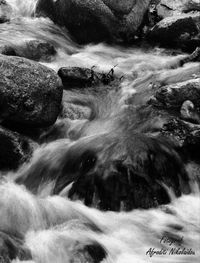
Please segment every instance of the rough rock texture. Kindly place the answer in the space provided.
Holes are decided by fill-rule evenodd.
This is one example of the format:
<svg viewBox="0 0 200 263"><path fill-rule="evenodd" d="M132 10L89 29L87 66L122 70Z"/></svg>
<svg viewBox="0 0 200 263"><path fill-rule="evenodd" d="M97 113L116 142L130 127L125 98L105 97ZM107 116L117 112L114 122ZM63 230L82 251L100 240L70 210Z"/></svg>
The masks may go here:
<svg viewBox="0 0 200 263"><path fill-rule="evenodd" d="M198 78L187 81L179 83L173 84L160 88L149 101L148 103L154 107L158 111L165 111L164 116L164 120L160 130L163 135L169 137L171 140L176 141L177 145L183 149L187 149L187 154L193 155L197 155L198 150L197 150L200 144L200 102L200 79Z"/></svg>
<svg viewBox="0 0 200 263"><path fill-rule="evenodd" d="M192 51L193 50L198 46L200 45L200 12L196 12L198 13L193 13L183 14L175 16L167 17L155 25L151 30L148 35L148 38L152 40L157 43L160 43L165 46L175 46L180 48L181 47L188 51Z"/></svg>
<svg viewBox="0 0 200 263"><path fill-rule="evenodd" d="M8 130L0 126L0 170L3 171L15 170L16 169L24 162L28 160L30 157L32 152L32 148L29 141L24 137L15 132L15 133Z"/></svg>
<svg viewBox="0 0 200 263"><path fill-rule="evenodd" d="M88 107L75 104L67 102L63 102L63 105L62 118L68 118L72 120L81 119L89 119L91 112L91 111Z"/></svg>
<svg viewBox="0 0 200 263"><path fill-rule="evenodd" d="M79 43L97 42L105 40L108 41L115 41L119 42L124 41L129 41L133 40L135 34L142 22L144 14L147 11L150 0L126 0L122 1L104 0L84 0L86 1L78 0L60 0L56 1L50 0L39 0L36 9L36 14L38 15L50 17L55 23L65 26Z"/></svg>
<svg viewBox="0 0 200 263"><path fill-rule="evenodd" d="M54 71L51 70L46 67L27 59L16 57L11 57L0 55L0 73L1 77L0 82L0 118L4 121L10 123L22 124L23 126L44 127L54 123L60 111L62 96L62 92L61 81Z"/></svg>
<svg viewBox="0 0 200 263"><path fill-rule="evenodd" d="M76 67L64 67L59 69L58 74L62 81L63 85L65 89L76 88L81 88L99 85L99 84L103 84L107 85L108 84L115 79L114 76L114 71L111 70L110 72L104 74L104 73L95 72L93 69L84 68Z"/></svg>
<svg viewBox="0 0 200 263"><path fill-rule="evenodd" d="M0 48L0 54L5 55L12 56L16 56L16 52L14 48L14 47L7 45L1 45Z"/></svg>
<svg viewBox="0 0 200 263"><path fill-rule="evenodd" d="M47 42L40 40L31 40L29 41L24 42L20 45L5 45L1 47L0 48L0 53L5 55L12 56L17 56L22 57L33 60L38 61L50 61L53 55L54 56L56 54L56 50L55 50L54 46L53 46Z"/></svg>
<svg viewBox="0 0 200 263"><path fill-rule="evenodd" d="M0 23L8 22L10 20L11 12L12 14L12 9L7 3L5 0L0 0Z"/></svg>
<svg viewBox="0 0 200 263"><path fill-rule="evenodd" d="M178 155L175 151L170 143L164 140L154 139L144 135L134 134L130 132L130 135L126 130L126 137L121 134L120 139L111 135L93 138L86 143L80 141L76 143L69 154L74 155L75 149L79 149L78 154L78 158L74 156L73 162L65 163L65 168L57 179L55 189L55 193L59 193L62 188L73 180L74 183L69 193L69 197L73 199L77 197L84 201L86 205L98 207L104 210L112 210L116 211L123 210L129 210L140 207L145 208L153 207L165 203L169 203L169 197L158 181L162 182L173 188L178 197L181 191L180 182L178 178L178 173L182 177L184 184L188 180ZM67 178L66 174L67 170L70 174ZM81 161L81 166L77 163Z"/></svg>
<svg viewBox="0 0 200 263"><path fill-rule="evenodd" d="M160 107L163 109L174 110L180 111L182 105L185 101L190 100L195 106L199 111L200 109L200 78L196 78L198 79L192 79L187 81L174 84L162 87L155 93L154 98L152 102L155 106Z"/></svg>
<svg viewBox="0 0 200 263"><path fill-rule="evenodd" d="M157 12L160 17L164 18L170 16L183 14L181 13L187 13L193 11L200 11L200 1L198 0L161 0L159 4L157 6Z"/></svg>

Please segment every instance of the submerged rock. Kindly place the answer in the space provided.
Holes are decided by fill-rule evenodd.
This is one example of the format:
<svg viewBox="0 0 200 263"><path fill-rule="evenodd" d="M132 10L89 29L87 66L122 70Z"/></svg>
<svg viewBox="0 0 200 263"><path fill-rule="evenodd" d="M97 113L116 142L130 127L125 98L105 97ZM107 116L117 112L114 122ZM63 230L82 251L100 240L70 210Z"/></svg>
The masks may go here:
<svg viewBox="0 0 200 263"><path fill-rule="evenodd" d="M15 132L15 133L8 130L0 126L0 170L3 171L15 170L20 167L19 166L30 158L32 152L32 148L29 141L24 137Z"/></svg>
<svg viewBox="0 0 200 263"><path fill-rule="evenodd" d="M1 47L0 48L0 53L5 55L12 56L17 56L22 57L33 60L38 61L51 61L53 55L54 56L56 54L56 50L55 50L54 46L49 43L45 41L39 40L30 40L25 42L24 42L20 45L5 45Z"/></svg>
<svg viewBox="0 0 200 263"><path fill-rule="evenodd" d="M62 118L68 118L72 120L81 119L89 119L91 114L91 110L88 107L79 105L73 103L63 102L63 109L61 115Z"/></svg>
<svg viewBox="0 0 200 263"><path fill-rule="evenodd" d="M2 121L15 124L21 124L27 127L43 127L48 126L54 123L60 111L61 106L62 92L61 81L55 72L40 64L23 58L0 55L0 73L1 77L0 82L0 117Z"/></svg>
<svg viewBox="0 0 200 263"><path fill-rule="evenodd" d="M121 210L128 211L137 208L146 208L155 207L160 204L165 204L171 201L166 189L163 184L172 188L177 196L180 196L182 192L187 193L189 190L188 178L181 159L175 149L174 144L164 138L154 138L148 135L133 132L132 128L127 126L121 130L113 131L108 134L99 134L91 136L87 136L71 143L67 140L56 141L52 143L40 150L31 163L22 173L17 180L17 183L21 183L34 193L39 194L48 181L54 189L50 189L50 194L58 194L64 191L65 187L69 187L66 195L73 200L81 199L86 205L95 207L104 210L110 210L117 211ZM101 126L104 123L100 122Z"/></svg>
<svg viewBox="0 0 200 263"><path fill-rule="evenodd" d="M129 41L133 40L138 28L142 24L143 17L149 6L150 0L126 0L122 1L104 0L97 0L93 1L89 0L84 1L76 0L60 0L56 1L50 0L39 0L36 9L36 14L42 16L47 16L53 20L56 23L67 28L73 37L80 43L107 41L115 41L119 42L124 41Z"/></svg>
<svg viewBox="0 0 200 263"><path fill-rule="evenodd" d="M11 16L12 10L11 6L7 4L8 3L4 0L0 0L0 23L4 23L9 21Z"/></svg>
<svg viewBox="0 0 200 263"><path fill-rule="evenodd" d="M76 102L72 103L70 100L68 92L64 90L63 93L62 106L62 111L60 115L63 119L67 118L72 120L81 119L89 119L91 114L91 110L89 107L82 105L77 104Z"/></svg>
<svg viewBox="0 0 200 263"><path fill-rule="evenodd" d="M188 184L186 173L177 153L173 150L173 145L164 140L153 139L143 135L134 134L131 138L125 138L121 137L121 141L111 136L107 136L103 138L97 137L91 140L88 145L81 146L81 142L77 142L74 148L85 148L84 156L82 151L81 166L79 166L81 176L77 175L71 180L74 182L69 192L69 197L76 200L76 198L84 200L85 204L90 206L94 206L104 210L112 210L116 211L123 210L127 211L136 208L148 208L169 202L169 197L166 191L162 186L162 182L173 189L178 197L182 191L181 183L178 178L181 175L182 184ZM57 178L55 189L55 193L59 193L67 183L70 183L70 177L66 177L66 173ZM74 165L66 163L64 170L72 172L72 168L77 169L75 164L77 159L74 155Z"/></svg>

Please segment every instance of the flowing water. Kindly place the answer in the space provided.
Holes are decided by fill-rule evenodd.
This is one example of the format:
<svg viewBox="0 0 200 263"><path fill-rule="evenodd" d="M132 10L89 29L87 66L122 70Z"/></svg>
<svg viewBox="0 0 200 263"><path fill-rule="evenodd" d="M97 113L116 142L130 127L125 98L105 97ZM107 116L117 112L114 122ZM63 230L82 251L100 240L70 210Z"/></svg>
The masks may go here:
<svg viewBox="0 0 200 263"><path fill-rule="evenodd" d="M172 190L167 190L172 202L168 205L147 210L137 209L130 212L103 212L93 208L89 208L78 201L70 201L66 197L71 185L62 191L59 196L49 196L54 186L54 179L60 174L67 162L73 162L78 165L79 157L84 151L88 144L97 149L105 147L110 135L114 134L120 138L122 121L126 113L126 99L141 90L146 88L156 78L169 82L175 82L192 78L198 73L199 67L198 63L192 63L181 69L172 70L171 66L185 54L173 55L162 48L136 47L129 47L110 46L104 43L93 45L79 46L72 39L66 29L59 28L46 18L37 18L33 17L36 0L7 0L13 10L13 15L10 23L0 24L0 44L7 43L18 44L31 39L42 39L51 43L56 47L57 54L51 61L43 64L57 71L61 66L69 66L92 67L101 72L107 72L115 66L115 74L119 77L127 75L122 82L120 92L115 89L108 92L108 96L99 95L92 92L83 93L67 92L68 100L79 101L83 100L83 104L90 101L95 109L95 118L91 120L68 121L59 127L59 123L63 123L61 118L57 123L57 128L62 135L62 139L37 146L30 162L22 167L16 174L8 174L0 186L0 228L11 233L25 234L25 244L30 250L34 260L28 262L43 263L93 262L82 255L85 247L95 243L100 245L106 250L106 257L102 262L109 263L174 262L199 262L200 252L200 206L199 187L195 181L191 182L192 193L176 198ZM27 189L12 182L14 177L17 180L23 179L34 194L30 193ZM191 175L196 172L191 165L186 167ZM176 249L187 251L177 255ZM167 237L175 242L172 244L167 243ZM161 248L166 251L159 254ZM23 262L17 259L12 262ZM100 157L103 161L106 155ZM178 244L181 238L183 243ZM82 131L82 126L87 127ZM157 252L153 254L152 249Z"/></svg>

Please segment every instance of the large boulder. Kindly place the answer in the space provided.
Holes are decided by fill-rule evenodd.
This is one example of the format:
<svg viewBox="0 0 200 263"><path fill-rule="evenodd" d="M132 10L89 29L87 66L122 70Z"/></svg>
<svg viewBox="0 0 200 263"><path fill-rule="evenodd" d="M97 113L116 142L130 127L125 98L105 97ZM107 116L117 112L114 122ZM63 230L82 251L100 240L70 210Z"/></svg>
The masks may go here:
<svg viewBox="0 0 200 263"><path fill-rule="evenodd" d="M23 163L29 159L31 155L33 147L31 145L29 140L15 132L12 132L0 126L0 170L3 171L15 170L16 169Z"/></svg>
<svg viewBox="0 0 200 263"><path fill-rule="evenodd" d="M54 123L60 111L62 98L62 92L63 92L60 79L54 71L38 63L22 58L17 57L0 55L0 73L1 77L0 82L0 117L2 121L15 124L21 124L28 127L43 127L48 126Z"/></svg>
<svg viewBox="0 0 200 263"><path fill-rule="evenodd" d="M24 57L32 60L39 61L51 61L52 57L56 54L56 50L55 50L54 46L47 42L42 40L30 40L17 45L6 45L0 46L0 53L6 55L11 56L15 56Z"/></svg>
<svg viewBox="0 0 200 263"><path fill-rule="evenodd" d="M133 40L135 34L142 22L143 17L149 6L150 0L126 0L122 1L104 0L84 0L86 1L78 0L60 0L56 1L50 0L39 0L36 9L36 14L40 16L47 16L53 20L56 23L67 28L73 37L80 43L97 42L106 40L107 41L129 41Z"/></svg>
<svg viewBox="0 0 200 263"><path fill-rule="evenodd" d="M200 12L196 12L198 13L190 13L167 17L162 20L153 27L150 31L148 35L149 39L154 41L155 42L165 46L171 46L180 47L188 51L193 51L196 47L200 45Z"/></svg>

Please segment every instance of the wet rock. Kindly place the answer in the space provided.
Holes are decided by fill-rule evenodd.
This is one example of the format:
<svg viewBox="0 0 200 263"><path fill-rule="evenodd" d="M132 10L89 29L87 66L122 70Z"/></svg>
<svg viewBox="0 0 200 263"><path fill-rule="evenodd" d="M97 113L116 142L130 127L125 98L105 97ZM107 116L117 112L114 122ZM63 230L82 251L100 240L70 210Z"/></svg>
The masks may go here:
<svg viewBox="0 0 200 263"><path fill-rule="evenodd" d="M6 45L0 48L0 53L5 55L12 56L17 56L22 57L33 60L38 61L51 61L52 57L56 54L56 50L55 50L54 46L47 42L40 40L32 40L24 42L20 45L10 45L12 46Z"/></svg>
<svg viewBox="0 0 200 263"><path fill-rule="evenodd" d="M182 104L180 112L181 114L181 118L182 118L191 122L198 123L200 123L200 117L198 113L195 108L194 104L189 100L186 101Z"/></svg>
<svg viewBox="0 0 200 263"><path fill-rule="evenodd" d="M72 120L81 119L89 119L91 114L91 109L86 106L77 104L72 102L71 101L70 96L68 93L68 91L64 90L63 92L62 105L63 105L61 114L60 115L61 118L67 118Z"/></svg>
<svg viewBox="0 0 200 263"><path fill-rule="evenodd" d="M174 141L181 151L184 152L184 158L189 159L192 155L192 158L198 159L197 156L199 155L200 135L200 105L199 101L200 97L200 79L198 78L187 81L179 83L173 84L160 88L149 101L148 103L154 107L156 111L160 112L164 110L163 120L159 133L170 139L172 141Z"/></svg>
<svg viewBox="0 0 200 263"><path fill-rule="evenodd" d="M103 261L107 256L106 250L104 249L102 245L101 245L97 242L93 242L93 243L88 245L84 248L86 252L87 252L91 259L91 263L99 263Z"/></svg>
<svg viewBox="0 0 200 263"><path fill-rule="evenodd" d="M2 45L4 46L0 46L0 54L10 56L16 56L17 55L15 50L14 47L7 45Z"/></svg>
<svg viewBox="0 0 200 263"><path fill-rule="evenodd" d="M98 134L81 138L70 143L69 140L52 142L42 149L37 155L32 164L25 169L17 180L17 183L24 184L31 192L39 194L40 189L48 182L52 182L51 194L58 194L64 191L68 197L74 200L82 200L86 205L95 207L104 210L112 210L117 211L121 210L128 211L137 208L148 208L153 207L170 202L170 198L166 189L163 184L173 189L176 195L180 196L181 192L188 193L189 189L188 178L182 161L176 150L175 144L161 135L157 137L148 134L143 134L135 131L135 127L130 127L130 123L127 122L127 126L122 129L105 134ZM70 187L65 191L65 187ZM104 123L100 122L101 126Z"/></svg>
<svg viewBox="0 0 200 263"><path fill-rule="evenodd" d="M168 110L173 110L179 113L184 102L189 100L190 101L194 104L198 112L200 108L200 78L196 78L198 79L193 79L183 82L161 87L154 95L152 99L151 97L150 104L151 104L157 107Z"/></svg>
<svg viewBox="0 0 200 263"><path fill-rule="evenodd" d="M51 0L39 0L36 9L36 14L40 16L47 16L53 20L56 23L67 28L71 34L79 43L97 42L104 41L115 41L119 42L124 41L130 41L134 39L134 36L142 22L144 14L147 11L150 0L127 0L123 1L103 0L97 0L93 1L89 0L84 1L76 0L72 0L68 1L64 0L55 1Z"/></svg>
<svg viewBox="0 0 200 263"><path fill-rule="evenodd" d="M70 176L62 174L57 178L54 193L58 193L67 185L74 182L67 195L73 200L80 199L84 201L86 205L97 207L103 210L112 210L116 211L123 210L127 211L136 208L147 208L152 207L169 202L169 197L166 191L162 186L163 183L173 188L178 197L182 190L182 184L188 186L188 179L180 158L173 146L170 142L164 139L154 139L144 135L135 134L127 138L127 131L125 138L122 134L120 139L111 135L93 138L85 145L80 141L73 145L82 151L77 155L71 148L71 154L74 154L73 164L67 162L64 171L71 171ZM78 163L75 165L79 158L80 165L77 177L72 178L72 169L78 169Z"/></svg>
<svg viewBox="0 0 200 263"><path fill-rule="evenodd" d="M61 81L55 72L40 64L23 58L0 55L0 73L1 77L0 84L0 117L3 122L21 124L25 127L43 127L51 125L55 122L61 108L62 92Z"/></svg>
<svg viewBox="0 0 200 263"><path fill-rule="evenodd" d="M168 17L162 20L153 27L150 31L148 35L149 39L164 46L171 46L178 47L182 48L187 51L193 51L200 43L200 32L199 28L200 22L200 14L199 12L197 13L191 13L174 16Z"/></svg>
<svg viewBox="0 0 200 263"><path fill-rule="evenodd" d="M29 140L15 132L15 133L8 130L0 126L0 150L1 148L0 155L0 170L3 171L15 170L23 163L28 160L31 156L32 151L32 147L30 144Z"/></svg>
<svg viewBox="0 0 200 263"><path fill-rule="evenodd" d="M12 10L11 6L7 4L8 3L4 0L0 0L0 23L4 23L9 21L11 16Z"/></svg>
<svg viewBox="0 0 200 263"><path fill-rule="evenodd" d="M81 119L89 119L91 114L91 110L88 107L75 104L71 103L64 102L63 105L63 109L61 115L62 118L68 118L72 120Z"/></svg>
<svg viewBox="0 0 200 263"><path fill-rule="evenodd" d="M85 87L90 86L93 84L98 83L100 78L101 78L101 74L97 73L95 73L92 69L76 67L64 67L59 69L58 74L61 79L62 79L63 86L67 88L76 87Z"/></svg>
<svg viewBox="0 0 200 263"><path fill-rule="evenodd" d="M0 261L3 263L10 263L15 259L23 260L27 260L27 261L32 259L31 252L23 245L23 241L19 238L11 235L8 235L7 233L0 231Z"/></svg>
<svg viewBox="0 0 200 263"><path fill-rule="evenodd" d="M114 74L114 69L111 69L111 71L107 73L101 73L97 72L92 69L76 67L64 67L59 69L58 74L59 76L62 80L63 85L65 89L76 88L81 88L93 86L100 84L104 84L106 85L108 84L115 79Z"/></svg>
<svg viewBox="0 0 200 263"><path fill-rule="evenodd" d="M174 117L170 116L163 125L161 132L164 136L169 138L176 143L178 147L184 150L185 149L190 148L193 152L192 147L196 144L199 148L200 140L200 136L199 138L200 132L200 126L198 125L192 124L188 122L184 121L177 117ZM187 156L186 158L193 153L190 151L191 152L187 152Z"/></svg>

